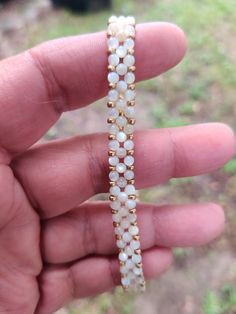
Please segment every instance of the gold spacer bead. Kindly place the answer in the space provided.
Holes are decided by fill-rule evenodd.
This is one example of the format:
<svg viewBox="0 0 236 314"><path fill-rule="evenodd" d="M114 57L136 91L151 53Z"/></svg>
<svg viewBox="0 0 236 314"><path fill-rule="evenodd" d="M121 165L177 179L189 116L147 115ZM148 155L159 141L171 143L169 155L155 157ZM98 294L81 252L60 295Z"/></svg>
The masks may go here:
<svg viewBox="0 0 236 314"><path fill-rule="evenodd" d="M134 155L134 150L128 150L127 153L127 155Z"/></svg>
<svg viewBox="0 0 236 314"><path fill-rule="evenodd" d="M113 134L109 134L108 136L109 140L113 140L117 137Z"/></svg>
<svg viewBox="0 0 236 314"><path fill-rule="evenodd" d="M108 48L108 53L112 53L111 54L115 52L117 50L114 48L110 48L112 47Z"/></svg>
<svg viewBox="0 0 236 314"><path fill-rule="evenodd" d="M120 266L125 266L125 262L121 261L120 262Z"/></svg>
<svg viewBox="0 0 236 314"><path fill-rule="evenodd" d="M116 240L121 240L123 238L119 235L115 235Z"/></svg>
<svg viewBox="0 0 236 314"><path fill-rule="evenodd" d="M133 64L133 66L131 66L127 69L132 72L133 72L137 69L136 68Z"/></svg>
<svg viewBox="0 0 236 314"><path fill-rule="evenodd" d="M107 105L108 108L114 108L115 107L115 103L113 102L108 102Z"/></svg>
<svg viewBox="0 0 236 314"><path fill-rule="evenodd" d="M109 181L109 185L112 187L116 185L117 184L113 181Z"/></svg>
<svg viewBox="0 0 236 314"><path fill-rule="evenodd" d="M132 101L128 101L127 104L129 106L134 106L135 104L135 100L130 100Z"/></svg>
<svg viewBox="0 0 236 314"><path fill-rule="evenodd" d="M109 195L109 200L111 201L115 201L116 200L116 196L112 195Z"/></svg>
<svg viewBox="0 0 236 314"><path fill-rule="evenodd" d="M107 119L107 123L111 124L115 123L115 119L110 117L108 118Z"/></svg>
<svg viewBox="0 0 236 314"><path fill-rule="evenodd" d="M116 152L115 154L115 151L109 150L108 152L108 156L115 156Z"/></svg>
<svg viewBox="0 0 236 314"><path fill-rule="evenodd" d="M115 66L111 65L108 65L108 70L111 71L115 71Z"/></svg>
<svg viewBox="0 0 236 314"><path fill-rule="evenodd" d="M129 35L130 38L135 39L135 34L131 35Z"/></svg>
<svg viewBox="0 0 236 314"><path fill-rule="evenodd" d="M127 181L128 183L129 184L134 185L135 183L135 181L136 180L132 179Z"/></svg>
<svg viewBox="0 0 236 314"><path fill-rule="evenodd" d="M141 250L140 249L136 249L135 251L134 249L135 254L141 255Z"/></svg>
<svg viewBox="0 0 236 314"><path fill-rule="evenodd" d="M132 222L131 225L133 226L137 226L137 222L135 221L136 222Z"/></svg>
<svg viewBox="0 0 236 314"><path fill-rule="evenodd" d="M136 213L136 208L132 208L134 209L129 209L129 213L134 214Z"/></svg>
<svg viewBox="0 0 236 314"><path fill-rule="evenodd" d="M132 237L134 238L132 239L136 240L140 240L140 236L138 235L136 235Z"/></svg>
<svg viewBox="0 0 236 314"><path fill-rule="evenodd" d="M121 110L119 110L119 114L120 116L124 116L124 112Z"/></svg>
<svg viewBox="0 0 236 314"><path fill-rule="evenodd" d="M113 214L117 214L118 212L118 210L112 209L111 212Z"/></svg>
<svg viewBox="0 0 236 314"><path fill-rule="evenodd" d="M128 51L128 54L133 55L134 53L134 49L132 48L130 48L126 51Z"/></svg>
<svg viewBox="0 0 236 314"><path fill-rule="evenodd" d="M107 37L111 37L115 36L115 33L110 30L108 31L107 32ZM109 24L108 23L108 25L109 25Z"/></svg>
<svg viewBox="0 0 236 314"><path fill-rule="evenodd" d="M109 88L113 89L117 86L116 85L115 83L109 83Z"/></svg>
<svg viewBox="0 0 236 314"><path fill-rule="evenodd" d="M133 134L129 134L128 137L128 139L133 139L134 135Z"/></svg>
<svg viewBox="0 0 236 314"><path fill-rule="evenodd" d="M129 86L129 89L134 90L135 90L135 84L129 84L128 88Z"/></svg>
<svg viewBox="0 0 236 314"><path fill-rule="evenodd" d="M134 170L134 165L130 165L132 166L127 166L127 169L130 170Z"/></svg>
<svg viewBox="0 0 236 314"><path fill-rule="evenodd" d="M115 166L111 166L110 164L109 169L111 171L115 171L116 169L116 167Z"/></svg>
<svg viewBox="0 0 236 314"><path fill-rule="evenodd" d="M137 263L136 266L138 268L142 268L142 263Z"/></svg>
<svg viewBox="0 0 236 314"><path fill-rule="evenodd" d="M134 200L136 199L136 195L132 194L133 195L128 195L128 197L129 199Z"/></svg>
<svg viewBox="0 0 236 314"><path fill-rule="evenodd" d="M125 292L128 291L129 287L127 286L122 285L122 287Z"/></svg>
<svg viewBox="0 0 236 314"><path fill-rule="evenodd" d="M136 121L137 120L133 118L129 118L128 120L129 124L134 125Z"/></svg>
<svg viewBox="0 0 236 314"><path fill-rule="evenodd" d="M143 288L147 287L146 286L145 282L144 282L139 285Z"/></svg>
<svg viewBox="0 0 236 314"><path fill-rule="evenodd" d="M117 222L113 222L113 226L115 227L119 227L120 224Z"/></svg>

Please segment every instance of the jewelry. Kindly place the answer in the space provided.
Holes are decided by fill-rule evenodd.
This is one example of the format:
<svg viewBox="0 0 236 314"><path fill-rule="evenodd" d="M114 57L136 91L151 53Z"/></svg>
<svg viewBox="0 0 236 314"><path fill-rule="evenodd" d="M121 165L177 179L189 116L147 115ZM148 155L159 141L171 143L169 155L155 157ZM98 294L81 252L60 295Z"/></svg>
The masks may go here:
<svg viewBox="0 0 236 314"><path fill-rule="evenodd" d="M137 225L136 206L136 200L137 194L134 185L134 147L133 136L135 120L135 112L134 108L135 102L135 60L134 56L135 36L135 17L111 16L108 22L107 38L108 52L108 74L107 79L109 84L108 101L107 105L109 109L108 115L109 133L109 166L110 194L109 196L112 213L113 224L115 229L116 243L119 250L119 256L121 279L122 286L126 290L145 291L145 283L142 266L142 259L141 255L139 229Z"/></svg>

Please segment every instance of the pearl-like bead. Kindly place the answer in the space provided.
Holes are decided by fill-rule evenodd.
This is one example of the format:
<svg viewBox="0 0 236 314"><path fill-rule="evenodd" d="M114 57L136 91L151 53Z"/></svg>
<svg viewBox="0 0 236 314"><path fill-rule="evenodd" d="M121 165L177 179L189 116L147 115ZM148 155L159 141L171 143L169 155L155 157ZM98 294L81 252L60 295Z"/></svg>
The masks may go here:
<svg viewBox="0 0 236 314"><path fill-rule="evenodd" d="M120 93L124 93L127 89L127 83L124 81L122 80L118 82L116 86L117 91Z"/></svg>
<svg viewBox="0 0 236 314"><path fill-rule="evenodd" d="M108 94L108 100L110 101L114 101L118 100L119 96L119 95L118 91L117 91L113 89L109 91ZM127 89L126 93L128 91Z"/></svg>
<svg viewBox="0 0 236 314"><path fill-rule="evenodd" d="M124 188L127 184L127 182L125 178L124 177L120 177L117 181L117 184L120 188Z"/></svg>
<svg viewBox="0 0 236 314"><path fill-rule="evenodd" d="M136 191L134 185L129 184L127 185L126 185L125 189L125 193L129 194L127 195L131 195L136 194Z"/></svg>
<svg viewBox="0 0 236 314"><path fill-rule="evenodd" d="M131 84L134 83L135 79L135 75L131 72L127 72L125 75L124 79L127 84Z"/></svg>
<svg viewBox="0 0 236 314"><path fill-rule="evenodd" d="M127 150L132 150L134 147L134 142L132 140L128 140L124 142L124 148Z"/></svg>
<svg viewBox="0 0 236 314"><path fill-rule="evenodd" d="M125 109L125 113L126 117L131 118L133 118L135 115L135 109L132 107L128 107Z"/></svg>
<svg viewBox="0 0 236 314"><path fill-rule="evenodd" d="M125 286L129 286L130 284L130 279L127 277L123 277L121 280L122 285Z"/></svg>
<svg viewBox="0 0 236 314"><path fill-rule="evenodd" d="M116 124L117 122L118 126L123 127L126 125L127 121L127 120L124 116L120 116L116 119Z"/></svg>
<svg viewBox="0 0 236 314"><path fill-rule="evenodd" d="M128 55L130 54L126 55L123 61L123 63L127 65L127 67L133 66L135 62L135 59L133 55Z"/></svg>
<svg viewBox="0 0 236 314"><path fill-rule="evenodd" d="M124 110L124 109L126 106L126 101L122 99L118 99L116 103L116 108L120 110Z"/></svg>
<svg viewBox="0 0 236 314"><path fill-rule="evenodd" d="M129 242L132 240L132 235L128 232L124 232L122 238L124 241L128 243Z"/></svg>
<svg viewBox="0 0 236 314"><path fill-rule="evenodd" d="M124 45L127 49L132 48L130 49L134 48L134 46L135 44L133 39L132 38L128 38L124 41Z"/></svg>
<svg viewBox="0 0 236 314"><path fill-rule="evenodd" d="M116 54L112 54L110 55L109 55L108 59L108 63L113 66L117 66L119 63L120 59Z"/></svg>
<svg viewBox="0 0 236 314"><path fill-rule="evenodd" d="M118 210L119 210L120 206L120 201L116 200L114 202L113 200L110 204L111 209Z"/></svg>
<svg viewBox="0 0 236 314"><path fill-rule="evenodd" d="M115 84L119 81L119 75L115 72L109 72L107 77L109 82Z"/></svg>
<svg viewBox="0 0 236 314"><path fill-rule="evenodd" d="M132 156L126 156L124 159L124 161L125 165L130 166L132 166L134 163L134 157Z"/></svg>
<svg viewBox="0 0 236 314"><path fill-rule="evenodd" d="M124 46L120 46L116 49L116 53L119 57L120 58L124 58L126 56L127 52L127 48Z"/></svg>
<svg viewBox="0 0 236 314"><path fill-rule="evenodd" d="M119 173L116 171L111 171L109 174L109 179L112 181L117 181L119 178Z"/></svg>
<svg viewBox="0 0 236 314"><path fill-rule="evenodd" d="M127 254L123 252L120 252L119 255L120 262L121 261L125 262L128 258Z"/></svg>
<svg viewBox="0 0 236 314"><path fill-rule="evenodd" d="M122 147L120 148L116 151L116 155L120 158L124 158L126 155L126 149Z"/></svg>
<svg viewBox="0 0 236 314"><path fill-rule="evenodd" d="M137 235L139 231L139 228L136 226L132 226L132 224L129 228L129 231L132 236Z"/></svg>
<svg viewBox="0 0 236 314"><path fill-rule="evenodd" d="M114 151L118 149L119 147L120 146L118 141L116 140L110 140L108 145L109 149L114 150Z"/></svg>
<svg viewBox="0 0 236 314"><path fill-rule="evenodd" d="M125 100L126 98L126 101L129 101L134 100L136 94L134 90L129 89L127 90L126 91L124 95Z"/></svg>
<svg viewBox="0 0 236 314"><path fill-rule="evenodd" d="M119 142L125 142L127 138L127 136L124 132L120 131L122 132L118 132L116 137Z"/></svg>
<svg viewBox="0 0 236 314"><path fill-rule="evenodd" d="M121 249L125 248L126 244L123 240L117 240L116 245L117 243L117 247Z"/></svg>
<svg viewBox="0 0 236 314"><path fill-rule="evenodd" d="M127 65L123 63L121 63L117 65L116 69L117 73L121 76L125 75L127 72ZM125 92L125 96L126 95L129 90L126 90ZM132 95L128 95L129 99L131 96ZM127 95L126 98L127 100ZM130 94L129 92L128 94ZM130 98L129 100L131 100Z"/></svg>
<svg viewBox="0 0 236 314"><path fill-rule="evenodd" d="M124 174L125 179L130 180L132 180L134 177L134 172L131 170L126 170Z"/></svg>
<svg viewBox="0 0 236 314"><path fill-rule="evenodd" d="M112 48L115 49L119 47L119 43L118 39L114 37L110 37L107 41L108 48Z"/></svg>
<svg viewBox="0 0 236 314"><path fill-rule="evenodd" d="M113 186L111 187L110 188L110 194L116 196L120 193L120 188L117 186Z"/></svg>
<svg viewBox="0 0 236 314"><path fill-rule="evenodd" d="M128 209L134 209L136 206L136 201L131 199L127 200L125 204Z"/></svg>
<svg viewBox="0 0 236 314"><path fill-rule="evenodd" d="M137 254L134 254L132 257L132 259L133 263L137 264L141 262L142 258L141 259L141 255Z"/></svg>
<svg viewBox="0 0 236 314"><path fill-rule="evenodd" d="M130 243L131 248L134 250L136 250L140 248L140 241L136 240L132 240Z"/></svg>
<svg viewBox="0 0 236 314"><path fill-rule="evenodd" d="M128 198L128 195L124 192L120 192L117 197L119 198L117 199L121 202L125 202Z"/></svg>
<svg viewBox="0 0 236 314"><path fill-rule="evenodd" d="M126 169L126 165L123 163L118 163L116 166L116 171L119 173L124 173ZM118 160L119 160L119 159L117 156Z"/></svg>

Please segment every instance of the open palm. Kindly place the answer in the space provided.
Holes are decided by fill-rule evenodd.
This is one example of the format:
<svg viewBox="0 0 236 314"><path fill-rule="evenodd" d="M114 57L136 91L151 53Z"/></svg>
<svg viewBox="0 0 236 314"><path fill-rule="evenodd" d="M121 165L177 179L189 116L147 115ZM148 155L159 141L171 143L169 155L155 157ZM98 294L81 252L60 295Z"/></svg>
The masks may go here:
<svg viewBox="0 0 236 314"><path fill-rule="evenodd" d="M108 190L107 135L99 133L34 145L57 120L64 111L71 110L84 106L105 95L106 91L106 69L107 61L105 32L57 40L46 43L14 57L1 61L0 66L0 230L0 312L16 314L50 314L74 298L94 295L110 289L119 283L119 268L109 205L105 202L84 202L93 195ZM164 182L173 177L190 176L208 172L218 168L231 158L235 145L234 136L230 128L222 124L215 123L168 129L140 131L135 134L136 153L136 176L137 188L143 188ZM224 216L222 209L214 204L200 204L159 206L139 203L138 208L138 215L143 253L144 274L147 279L155 277L168 268L171 262L171 248L177 246L194 246L203 244L213 239L223 230ZM167 23L151 23L137 26L136 47L137 79L142 80L158 75L178 63L185 53L185 40L182 31L175 26Z"/></svg>

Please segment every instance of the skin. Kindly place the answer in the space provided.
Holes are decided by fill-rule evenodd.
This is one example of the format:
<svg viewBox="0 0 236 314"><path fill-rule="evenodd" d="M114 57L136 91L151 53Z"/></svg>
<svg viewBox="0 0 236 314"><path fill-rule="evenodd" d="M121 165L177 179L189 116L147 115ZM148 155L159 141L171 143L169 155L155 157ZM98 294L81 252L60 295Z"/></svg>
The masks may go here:
<svg viewBox="0 0 236 314"><path fill-rule="evenodd" d="M43 135L59 118L63 112L85 106L103 96L107 93L106 70L107 61L106 50L106 34L102 32L92 34L56 40L43 44L17 56L1 61L0 66L0 259L0 313L23 314L48 314L52 313L73 299L94 295L111 289L120 282L119 268L109 205L105 202L94 203L85 201L95 194L108 191L107 168L107 135L99 133L38 144L37 142ZM212 123L177 128L140 131L135 134L136 151L135 155L137 188L150 187L167 181L172 177L194 176L212 171L219 168L231 158L235 150L235 138L231 129L224 124ZM170 266L172 260L171 248L177 246L185 247L202 245L214 239L222 232L224 225L224 212L218 205L211 203L160 206L140 203L138 207L138 221L140 229L144 271L146 279L157 277ZM137 26L136 49L137 80L144 80L160 74L177 64L184 55L186 47L184 33L177 27L167 23L152 23Z"/></svg>

